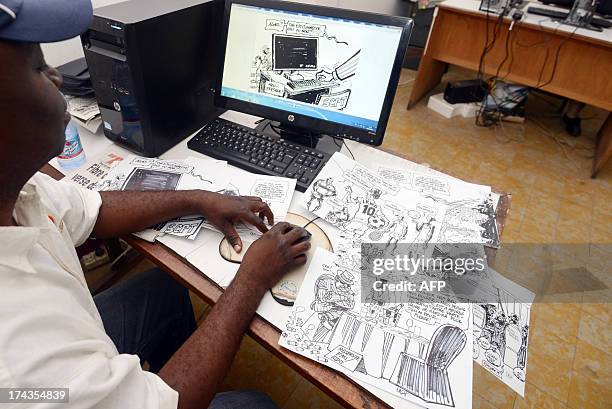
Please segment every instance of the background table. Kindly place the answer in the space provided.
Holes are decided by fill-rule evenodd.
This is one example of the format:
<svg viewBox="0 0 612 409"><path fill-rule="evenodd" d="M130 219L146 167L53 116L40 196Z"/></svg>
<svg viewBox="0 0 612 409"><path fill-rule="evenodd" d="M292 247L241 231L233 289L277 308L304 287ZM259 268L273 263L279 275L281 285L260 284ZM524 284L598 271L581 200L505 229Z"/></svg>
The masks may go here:
<svg viewBox="0 0 612 409"><path fill-rule="evenodd" d="M489 75L495 75L506 54L506 39L513 57L508 59L499 73L499 77L601 108L612 112L612 29L596 32L557 23L546 17L525 13L524 20L515 24L509 32L511 19L504 19L495 44L485 57L483 71ZM409 109L439 83L448 63L477 71L487 37L491 42L497 16L479 11L479 0L447 0L438 6L428 41L417 74L408 105ZM609 114L599 133L591 177L594 177L612 155L612 115ZM546 7L538 3L537 7Z"/></svg>

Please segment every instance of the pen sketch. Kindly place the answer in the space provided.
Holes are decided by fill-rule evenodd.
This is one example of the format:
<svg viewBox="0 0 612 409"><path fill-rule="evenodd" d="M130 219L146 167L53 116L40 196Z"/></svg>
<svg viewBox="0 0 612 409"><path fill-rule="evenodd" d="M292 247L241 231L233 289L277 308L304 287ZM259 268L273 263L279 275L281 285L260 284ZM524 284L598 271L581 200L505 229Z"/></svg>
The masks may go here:
<svg viewBox="0 0 612 409"><path fill-rule="evenodd" d="M338 228L345 239L354 242L367 241L385 243L395 247L400 243L428 243L439 236L439 222L442 218L446 205L429 199L407 189L401 189L371 171L339 153L335 153L305 194L305 206L312 212Z"/></svg>
<svg viewBox="0 0 612 409"><path fill-rule="evenodd" d="M426 269L422 273L427 276L445 280L448 288L457 296L470 301L473 305L473 359L483 367L522 396L524 396L525 379L527 367L529 326L531 304L535 296L532 292L509 280L489 266L478 270L475 265L470 268L465 268L461 275L456 275L453 271ZM432 245L431 258L486 260L486 254L482 244L438 244Z"/></svg>
<svg viewBox="0 0 612 409"><path fill-rule="evenodd" d="M524 396L525 381L527 368L531 302L534 296L531 292L507 280L492 269L488 269L487 273L490 283L488 289L482 290L490 292L486 299L492 301L474 305L473 318L474 341L473 350L474 360L522 396ZM480 288L485 287L485 280L479 280Z"/></svg>
<svg viewBox="0 0 612 409"><path fill-rule="evenodd" d="M308 269L293 309L279 342L283 346L399 397L430 408L456 407L461 408L471 408L471 387L465 387L471 382L472 350L465 345L472 341L471 309L469 304L388 303L374 290L362 297L359 274L337 264L337 256L321 249L317 249ZM438 316L433 318L432 312L437 310Z"/></svg>

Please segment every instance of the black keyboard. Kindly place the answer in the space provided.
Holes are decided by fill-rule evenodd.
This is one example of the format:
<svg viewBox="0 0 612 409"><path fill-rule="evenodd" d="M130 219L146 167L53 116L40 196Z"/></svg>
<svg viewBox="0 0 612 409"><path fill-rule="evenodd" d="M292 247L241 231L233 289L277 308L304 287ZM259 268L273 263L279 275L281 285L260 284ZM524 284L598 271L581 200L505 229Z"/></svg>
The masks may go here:
<svg viewBox="0 0 612 409"><path fill-rule="evenodd" d="M321 82L321 81L314 79L310 79L312 80L306 80L292 81L288 83L288 86L293 89L302 89L314 87L320 87L322 83Z"/></svg>
<svg viewBox="0 0 612 409"><path fill-rule="evenodd" d="M554 10L545 8L537 7L528 7L527 12L531 14L535 14L558 19L563 20L568 16L568 12ZM608 28L612 27L612 22L604 19L598 18L592 18L591 25L602 28Z"/></svg>
<svg viewBox="0 0 612 409"><path fill-rule="evenodd" d="M216 159L225 160L230 164L254 173L292 178L297 180L296 189L302 192L306 190L330 157L328 153L305 147L280 138L261 134L250 128L245 127L233 122L218 118L208 124L201 130L186 145L193 150Z"/></svg>

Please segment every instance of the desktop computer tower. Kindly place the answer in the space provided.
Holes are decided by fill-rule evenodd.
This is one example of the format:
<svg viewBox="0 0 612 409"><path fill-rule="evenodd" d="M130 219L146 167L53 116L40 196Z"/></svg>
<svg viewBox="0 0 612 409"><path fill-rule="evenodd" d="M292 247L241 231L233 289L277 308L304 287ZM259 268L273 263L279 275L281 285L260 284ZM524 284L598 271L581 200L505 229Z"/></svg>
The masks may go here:
<svg viewBox="0 0 612 409"><path fill-rule="evenodd" d="M101 113L105 136L141 155L152 157L157 156L178 143L219 113L214 104L214 88L217 75L220 36L224 4L223 0L131 0L95 9L91 25L81 38L96 97Z"/></svg>

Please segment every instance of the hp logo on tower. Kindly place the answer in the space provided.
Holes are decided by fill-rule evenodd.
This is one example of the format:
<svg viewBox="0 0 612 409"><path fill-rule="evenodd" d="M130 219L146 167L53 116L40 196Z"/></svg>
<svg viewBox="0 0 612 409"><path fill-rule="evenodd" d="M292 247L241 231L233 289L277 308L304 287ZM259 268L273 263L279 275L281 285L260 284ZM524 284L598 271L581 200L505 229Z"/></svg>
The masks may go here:
<svg viewBox="0 0 612 409"><path fill-rule="evenodd" d="M289 122L293 122L295 119L294 115L290 114L289 116L288 114L288 118L287 116Z"/></svg>

